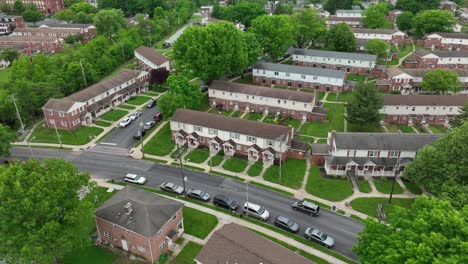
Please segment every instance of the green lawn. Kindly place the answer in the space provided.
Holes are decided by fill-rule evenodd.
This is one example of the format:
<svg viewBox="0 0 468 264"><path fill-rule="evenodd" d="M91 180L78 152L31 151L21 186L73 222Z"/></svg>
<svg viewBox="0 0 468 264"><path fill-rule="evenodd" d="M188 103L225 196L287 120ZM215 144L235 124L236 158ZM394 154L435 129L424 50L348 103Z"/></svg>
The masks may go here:
<svg viewBox="0 0 468 264"><path fill-rule="evenodd" d="M256 162L248 169L247 174L252 177L259 176L263 169L263 163L261 162Z"/></svg>
<svg viewBox="0 0 468 264"><path fill-rule="evenodd" d="M400 130L404 133L416 133L413 128L407 125L399 125Z"/></svg>
<svg viewBox="0 0 468 264"><path fill-rule="evenodd" d="M223 168L226 170L233 172L239 173L244 171L248 164L248 161L246 160L234 157L232 157L226 161L223 165Z"/></svg>
<svg viewBox="0 0 468 264"><path fill-rule="evenodd" d="M112 126L111 125L111 123L104 121L98 120L97 119L94 123L99 126L106 127Z"/></svg>
<svg viewBox="0 0 468 264"><path fill-rule="evenodd" d="M244 116L244 120L245 119L256 121L259 121L262 117L263 115L260 113L248 113Z"/></svg>
<svg viewBox="0 0 468 264"><path fill-rule="evenodd" d="M197 109L195 110L202 111L206 111L210 108L209 101L209 97L207 92L202 98L202 102L200 107Z"/></svg>
<svg viewBox="0 0 468 264"><path fill-rule="evenodd" d="M62 144L75 145L83 145L89 142L95 137L100 134L103 130L102 128L94 127L88 127L84 126L72 131L62 130L57 130L59 134ZM59 140L57 138L56 132L54 128L43 127L42 124L36 127L30 137L30 142L39 143L54 143L59 144Z"/></svg>
<svg viewBox="0 0 468 264"><path fill-rule="evenodd" d="M153 92L159 93L163 93L169 90L169 88L167 87L162 86L158 85L152 85L154 86L150 86L149 90Z"/></svg>
<svg viewBox="0 0 468 264"><path fill-rule="evenodd" d="M365 81L365 77L364 75L352 74L347 74L346 79L352 81L360 82L364 82Z"/></svg>
<svg viewBox="0 0 468 264"><path fill-rule="evenodd" d="M327 95L326 100L327 101L336 102L336 93L331 93L331 92Z"/></svg>
<svg viewBox="0 0 468 264"><path fill-rule="evenodd" d="M369 182L366 180L359 180L359 191L365 193L369 193L373 190L372 189Z"/></svg>
<svg viewBox="0 0 468 264"><path fill-rule="evenodd" d="M211 158L211 166L215 167L219 165L223 161L224 157L220 155L216 155ZM208 163L209 165L210 163L210 162Z"/></svg>
<svg viewBox="0 0 468 264"><path fill-rule="evenodd" d="M159 156L163 156L167 155L174 149L175 145L172 141L171 138L171 132L170 125L168 122L151 140L144 145L144 151L145 153L154 155Z"/></svg>
<svg viewBox="0 0 468 264"><path fill-rule="evenodd" d="M403 181L403 182L405 186L408 190L409 191L414 194L418 195L422 194L422 190L421 189L418 185L413 182L409 181Z"/></svg>
<svg viewBox="0 0 468 264"><path fill-rule="evenodd" d="M195 258L199 253L202 250L203 246L196 243L189 241L186 245L182 250L172 262L171 264L190 264L194 263Z"/></svg>
<svg viewBox="0 0 468 264"><path fill-rule="evenodd" d="M327 143L327 138L321 138L317 140L317 143Z"/></svg>
<svg viewBox="0 0 468 264"><path fill-rule="evenodd" d="M428 133L428 132L423 125L418 124L418 125L415 126L416 130L420 133Z"/></svg>
<svg viewBox="0 0 468 264"><path fill-rule="evenodd" d="M318 100L323 100L324 96L325 96L326 92L322 91L318 91Z"/></svg>
<svg viewBox="0 0 468 264"><path fill-rule="evenodd" d="M316 122L310 122L308 123L304 123L299 132L301 134L318 137L327 137L329 129L330 123L328 122L322 122L324 123Z"/></svg>
<svg viewBox="0 0 468 264"><path fill-rule="evenodd" d="M213 215L204 212L188 207L183 207L184 224L185 232L190 235L194 236L201 239L205 239L208 234L215 228L218 223L218 219Z"/></svg>
<svg viewBox="0 0 468 264"><path fill-rule="evenodd" d="M322 198L331 201L340 201L353 194L352 188L350 184L347 180L341 179L328 179L321 176L318 167L312 166L309 173L308 181L306 185L306 191L311 194Z"/></svg>
<svg viewBox="0 0 468 264"><path fill-rule="evenodd" d="M431 125L430 127L429 125L429 129L434 133L437 134L441 134L446 133L448 129L444 126L435 126Z"/></svg>
<svg viewBox="0 0 468 264"><path fill-rule="evenodd" d="M301 186L303 179L305 175L306 167L306 161L302 160L289 158L282 166L281 171L281 183L279 177L279 166L275 165L270 166L265 172L263 176L265 180L298 190Z"/></svg>
<svg viewBox="0 0 468 264"><path fill-rule="evenodd" d="M393 179L389 180L385 180L375 179L373 181L376 188L379 192L387 194L390 194L391 192L392 187L393 183ZM401 187L398 183L395 183L394 191L393 193L395 194L399 194L403 193L403 189ZM385 179L387 178L382 178Z"/></svg>
<svg viewBox="0 0 468 264"><path fill-rule="evenodd" d="M192 151L183 158L186 160L190 160L190 162L197 163L199 164L204 162L205 161L209 158L209 152L206 150L201 150L197 149Z"/></svg>
<svg viewBox="0 0 468 264"><path fill-rule="evenodd" d="M360 212L368 215L374 217L378 217L377 211L377 207L380 202L384 205L384 211L387 217L388 218L393 210L394 206L398 206L406 208L410 208L411 204L413 203L414 199L393 198L391 204L388 203L389 199L387 198L377 198L374 197L370 198L358 198L351 201L352 208Z"/></svg>
<svg viewBox="0 0 468 264"><path fill-rule="evenodd" d="M301 123L301 121L296 119L292 119L292 118L288 120L284 125L286 125L292 127L296 130L299 126Z"/></svg>
<svg viewBox="0 0 468 264"><path fill-rule="evenodd" d="M306 142L314 143L315 141L315 139L311 137L302 135L295 135L294 138L295 139Z"/></svg>
<svg viewBox="0 0 468 264"><path fill-rule="evenodd" d="M235 83L239 83L246 84L255 85L252 78L252 74L246 74L248 75L244 75L244 77L239 78L234 81Z"/></svg>
<svg viewBox="0 0 468 264"><path fill-rule="evenodd" d="M99 118L102 119L109 121L116 121L120 119L129 113L128 112L128 111L117 109L113 109L100 116Z"/></svg>
<svg viewBox="0 0 468 264"><path fill-rule="evenodd" d="M86 247L82 249L78 249L73 252L68 254L63 258L62 263L67 264L86 264L93 263L108 264L112 264L118 256L118 254L113 253L109 250L105 248L92 246L90 242Z"/></svg>
<svg viewBox="0 0 468 264"><path fill-rule="evenodd" d="M377 126L373 125L366 125L362 127L361 127L354 125L348 123L348 132L364 132L381 133L385 133L385 131L382 126L378 125Z"/></svg>
<svg viewBox="0 0 468 264"><path fill-rule="evenodd" d="M236 118L240 116L241 116L242 112L238 111L236 111L232 113L231 116L232 117L236 117Z"/></svg>
<svg viewBox="0 0 468 264"><path fill-rule="evenodd" d="M348 92L343 92L339 94L338 99L339 102L349 102L351 99L353 95L352 93Z"/></svg>
<svg viewBox="0 0 468 264"><path fill-rule="evenodd" d="M399 129L397 125L393 124L388 124L390 125L386 125L387 128L390 133L399 133Z"/></svg>
<svg viewBox="0 0 468 264"><path fill-rule="evenodd" d="M0 83L5 83L9 82L11 74L11 68L6 68L8 69L0 69Z"/></svg>
<svg viewBox="0 0 468 264"><path fill-rule="evenodd" d="M324 103L324 107L328 108L329 110L327 114L328 121L329 121L331 125L330 130L335 130L338 132L343 132L344 130L344 104ZM336 108L336 114L335 111L335 106Z"/></svg>
<svg viewBox="0 0 468 264"><path fill-rule="evenodd" d="M144 104L150 100L151 98L152 97L142 96L134 96L130 98L129 99L126 103L132 105L136 105L138 106Z"/></svg>
<svg viewBox="0 0 468 264"><path fill-rule="evenodd" d="M129 110L133 110L137 107L131 105L123 104L122 104L118 106L120 108Z"/></svg>
<svg viewBox="0 0 468 264"><path fill-rule="evenodd" d="M400 53L399 51L398 58L400 59L404 57L410 53L411 51L412 53L412 45L409 45L405 46L400 46L399 49Z"/></svg>

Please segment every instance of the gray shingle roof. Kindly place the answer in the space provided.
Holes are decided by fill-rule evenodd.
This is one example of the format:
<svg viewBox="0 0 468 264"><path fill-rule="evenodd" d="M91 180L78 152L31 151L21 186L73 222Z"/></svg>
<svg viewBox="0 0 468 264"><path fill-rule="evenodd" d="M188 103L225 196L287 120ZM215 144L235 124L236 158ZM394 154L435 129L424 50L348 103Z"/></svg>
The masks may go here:
<svg viewBox="0 0 468 264"><path fill-rule="evenodd" d="M344 165L350 162L354 162L361 166L371 162L379 166L395 166L399 163L401 165L411 162L414 159L408 158L402 158L398 162L398 158L366 157L342 157L326 156L324 157L328 165Z"/></svg>
<svg viewBox="0 0 468 264"><path fill-rule="evenodd" d="M293 54L309 56L322 57L331 58L342 59L355 60L376 62L377 58L377 55L358 53L341 52L331 51L316 50L308 49L295 49L294 53Z"/></svg>
<svg viewBox="0 0 468 264"><path fill-rule="evenodd" d="M358 14L362 13L362 10L336 10L336 13L351 13Z"/></svg>
<svg viewBox="0 0 468 264"><path fill-rule="evenodd" d="M312 103L314 99L314 95L311 93L299 92L290 90L270 88L266 87L251 85L215 80L209 87L210 90L219 90L228 92L232 92L246 94L281 99L301 102Z"/></svg>
<svg viewBox="0 0 468 264"><path fill-rule="evenodd" d="M384 105L402 105L415 106L419 105L426 106L463 106L468 100L468 95L384 95Z"/></svg>
<svg viewBox="0 0 468 264"><path fill-rule="evenodd" d="M393 34L397 32L399 32L399 30L389 29L359 29L353 28L352 31L354 33L359 33L376 34Z"/></svg>
<svg viewBox="0 0 468 264"><path fill-rule="evenodd" d="M417 151L427 144L431 144L443 135L437 134L407 134L385 133L339 133L339 132L335 134L335 145L337 149L366 150L400 150Z"/></svg>
<svg viewBox="0 0 468 264"><path fill-rule="evenodd" d="M340 70L317 68L301 66L282 64L271 63L265 62L257 62L252 69L256 69L274 71L292 73L308 75L316 76L320 76L333 78L344 79L345 75L345 72Z"/></svg>
<svg viewBox="0 0 468 264"><path fill-rule="evenodd" d="M459 58L463 57L464 58L468 57L468 51L457 51L441 50L437 50L439 51L434 51L430 52L440 57L445 58L452 58L454 57Z"/></svg>
<svg viewBox="0 0 468 264"><path fill-rule="evenodd" d="M76 102L64 99L60 99L50 98L47 102L42 108L42 109L59 111L63 111L65 112L69 110L75 103Z"/></svg>
<svg viewBox="0 0 468 264"><path fill-rule="evenodd" d="M311 153L314 154L324 154L329 155L329 145L325 143L313 143L315 144L311 144Z"/></svg>
<svg viewBox="0 0 468 264"><path fill-rule="evenodd" d="M390 68L387 70L394 69L398 69L394 71L397 72L397 70L406 73L411 76L416 77L423 77L428 73L434 71L434 69L414 68ZM456 73L460 77L468 77L468 69L446 69Z"/></svg>
<svg viewBox="0 0 468 264"><path fill-rule="evenodd" d="M435 32L427 34L429 35L436 34L444 38L449 38L464 39L468 39L468 34L460 33L452 33L438 32Z"/></svg>
<svg viewBox="0 0 468 264"><path fill-rule="evenodd" d="M171 119L172 121L190 124L210 128L252 136L274 140L276 140L282 137L286 141L288 133L293 130L289 127L264 123L220 115L178 108Z"/></svg>
<svg viewBox="0 0 468 264"><path fill-rule="evenodd" d="M143 56L155 64L159 66L168 61L169 59L165 56L157 52L155 49L144 46L139 46L135 51Z"/></svg>
<svg viewBox="0 0 468 264"><path fill-rule="evenodd" d="M133 186L127 186L115 194L100 206L96 211L96 216L109 222L120 226L149 238L153 237L183 206L183 204L174 200L165 197ZM127 216L124 206L128 203L132 203L132 212Z"/></svg>

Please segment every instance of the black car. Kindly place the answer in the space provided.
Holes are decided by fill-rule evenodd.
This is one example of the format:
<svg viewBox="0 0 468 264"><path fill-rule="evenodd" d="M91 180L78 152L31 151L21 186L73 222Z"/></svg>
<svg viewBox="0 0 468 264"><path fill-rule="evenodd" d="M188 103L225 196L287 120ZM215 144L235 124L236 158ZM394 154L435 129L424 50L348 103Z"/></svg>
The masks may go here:
<svg viewBox="0 0 468 264"><path fill-rule="evenodd" d="M151 99L147 104L147 108L151 108L157 105L157 101L153 99Z"/></svg>
<svg viewBox="0 0 468 264"><path fill-rule="evenodd" d="M140 130L134 135L134 139L136 140L140 140L143 136L144 137L147 131L145 130Z"/></svg>
<svg viewBox="0 0 468 264"><path fill-rule="evenodd" d="M310 215L316 216L318 215L320 211L320 207L317 205L311 202L309 202L305 200L298 200L292 204L292 208L295 210L300 211L306 213Z"/></svg>
<svg viewBox="0 0 468 264"><path fill-rule="evenodd" d="M239 203L231 198L224 195L216 195L213 199L213 204L219 207L221 207L228 210L235 211L236 211L237 207L238 207Z"/></svg>
<svg viewBox="0 0 468 264"><path fill-rule="evenodd" d="M189 189L187 193L187 196L193 199L194 199L206 202L207 200L208 202L210 197L209 194L203 191L194 189Z"/></svg>
<svg viewBox="0 0 468 264"><path fill-rule="evenodd" d="M299 230L299 225L291 219L284 216L279 216L277 217L276 218L274 224L278 227L285 230L293 233L297 233Z"/></svg>

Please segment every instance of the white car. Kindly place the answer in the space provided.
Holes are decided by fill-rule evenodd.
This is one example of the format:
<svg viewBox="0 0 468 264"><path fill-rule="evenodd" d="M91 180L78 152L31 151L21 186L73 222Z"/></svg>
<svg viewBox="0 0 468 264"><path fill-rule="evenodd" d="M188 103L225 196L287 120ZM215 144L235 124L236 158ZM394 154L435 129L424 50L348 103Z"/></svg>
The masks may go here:
<svg viewBox="0 0 468 264"><path fill-rule="evenodd" d="M140 116L141 118L141 112L137 111L138 112L135 112L130 115L130 119L133 121L139 118Z"/></svg>
<svg viewBox="0 0 468 264"><path fill-rule="evenodd" d="M121 128L128 126L132 121L132 119L128 117L124 119L120 122L120 127L123 127Z"/></svg>
<svg viewBox="0 0 468 264"><path fill-rule="evenodd" d="M146 178L135 174L128 173L125 177L124 180L126 182L138 184L140 184L142 185L146 183Z"/></svg>
<svg viewBox="0 0 468 264"><path fill-rule="evenodd" d="M246 202L243 207L243 212L241 212L245 215L247 215L262 221L266 221L269 219L270 215L268 211L263 207L259 205L248 202Z"/></svg>

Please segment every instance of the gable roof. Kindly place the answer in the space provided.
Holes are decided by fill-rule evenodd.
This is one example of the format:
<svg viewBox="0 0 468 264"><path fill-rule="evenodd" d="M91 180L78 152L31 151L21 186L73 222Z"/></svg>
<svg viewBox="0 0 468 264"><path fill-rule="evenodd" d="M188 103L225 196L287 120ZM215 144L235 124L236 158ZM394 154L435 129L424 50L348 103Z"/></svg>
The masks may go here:
<svg viewBox="0 0 468 264"><path fill-rule="evenodd" d="M254 136L273 140L277 140L282 137L285 141L292 130L290 127L283 126L236 118L203 112L178 108L170 119L174 122L178 122L216 129L224 131L233 132L245 135Z"/></svg>
<svg viewBox="0 0 468 264"><path fill-rule="evenodd" d="M328 19L328 21L336 21L340 22L338 21L353 22L357 22L361 23L361 18L359 17L341 17L333 16L329 16Z"/></svg>
<svg viewBox="0 0 468 264"><path fill-rule="evenodd" d="M434 71L434 69L416 68L401 68L399 70L413 77L423 77L428 73ZM456 73L459 77L467 77L468 75L468 69L446 69Z"/></svg>
<svg viewBox="0 0 468 264"><path fill-rule="evenodd" d="M468 39L468 34L460 33L456 33L438 32L432 32L434 33L429 33L428 36L435 34L440 36L444 38L449 38L464 39Z"/></svg>
<svg viewBox="0 0 468 264"><path fill-rule="evenodd" d="M399 150L416 151L420 149L424 146L432 143L442 136L441 134L409 134L387 133L355 133L335 132L335 138L334 143L337 149L367 150Z"/></svg>
<svg viewBox="0 0 468 264"><path fill-rule="evenodd" d="M352 9L350 10L336 10L336 14L341 13L348 13L361 14L362 12L363 11L359 9L359 10Z"/></svg>
<svg viewBox="0 0 468 264"><path fill-rule="evenodd" d="M419 56L425 56L433 54L434 55L441 58L464 58L468 57L468 51L460 51L440 50L430 51L422 49L421 50L417 50L412 54Z"/></svg>
<svg viewBox="0 0 468 264"><path fill-rule="evenodd" d="M131 186L125 186L122 190L115 194L101 205L96 211L96 216L109 222L120 226L149 238L153 237L177 212L177 211L183 207L182 203L148 191L143 189ZM131 203L132 209L131 213L127 215L124 207L127 203Z"/></svg>
<svg viewBox="0 0 468 264"><path fill-rule="evenodd" d="M359 33L376 34L393 34L401 31L393 29L359 29L353 28L352 31L354 33Z"/></svg>
<svg viewBox="0 0 468 264"><path fill-rule="evenodd" d="M60 99L50 98L42 108L42 109L60 111L67 112L75 103L76 102L65 99Z"/></svg>
<svg viewBox="0 0 468 264"><path fill-rule="evenodd" d="M317 68L302 66L291 65L262 62L258 61L253 67L253 69L258 69L274 71L283 72L302 74L307 75L320 76L334 78L344 79L345 75L345 72L341 70L326 69L322 68Z"/></svg>
<svg viewBox="0 0 468 264"><path fill-rule="evenodd" d="M200 252L195 259L204 264L233 263L252 263L275 264L293 263L296 264L311 264L312 262L296 253L285 248L259 235L248 229L233 223L224 225L221 229L214 232L211 237Z"/></svg>
<svg viewBox="0 0 468 264"><path fill-rule="evenodd" d="M415 105L424 106L463 106L468 100L468 95L392 95L388 94L383 96L384 98L384 105L402 105L417 106Z"/></svg>
<svg viewBox="0 0 468 264"><path fill-rule="evenodd" d="M64 33L64 34L68 33L72 34L74 33L79 34L83 31L82 30L81 28L54 28L48 27L50 28L44 27L40 27L38 28L16 28L13 33L15 34L22 33L42 33L40 32L47 33Z"/></svg>
<svg viewBox="0 0 468 264"><path fill-rule="evenodd" d="M280 99L287 100L309 103L312 103L314 100L314 95L311 93L299 92L291 90L279 89L270 88L266 87L229 82L225 81L215 80L209 87L210 90L217 90L229 92L239 93Z"/></svg>
<svg viewBox="0 0 468 264"><path fill-rule="evenodd" d="M144 46L139 46L135 51L143 56L149 60L153 63L159 66L160 65L170 60L165 56L157 52L155 49Z"/></svg>
<svg viewBox="0 0 468 264"><path fill-rule="evenodd" d="M320 50L306 49L295 49L292 54L303 55L307 56L322 57L330 58L343 59L355 60L366 61L370 61L375 62L377 59L377 55L358 53L343 52L329 51Z"/></svg>
<svg viewBox="0 0 468 264"><path fill-rule="evenodd" d="M56 28L78 28L82 29L91 27L95 27L91 24L87 24L73 23L42 23L39 27L39 28L43 27Z"/></svg>

